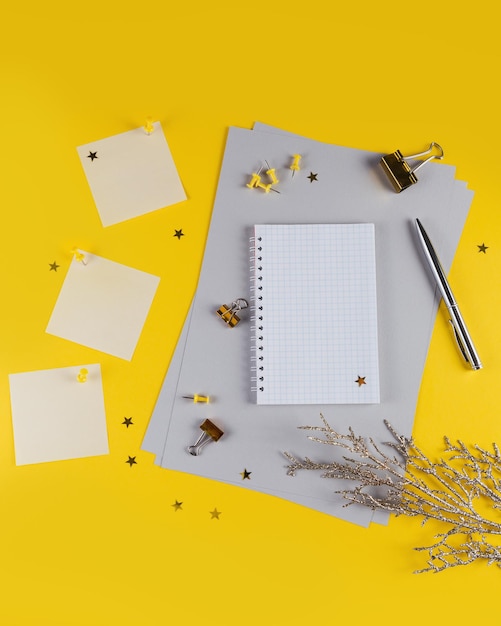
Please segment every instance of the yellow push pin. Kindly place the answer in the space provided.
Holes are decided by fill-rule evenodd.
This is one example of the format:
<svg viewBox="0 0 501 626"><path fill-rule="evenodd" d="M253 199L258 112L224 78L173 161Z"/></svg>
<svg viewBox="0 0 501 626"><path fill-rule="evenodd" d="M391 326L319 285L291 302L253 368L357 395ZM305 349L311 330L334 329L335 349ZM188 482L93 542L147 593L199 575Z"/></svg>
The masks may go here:
<svg viewBox="0 0 501 626"><path fill-rule="evenodd" d="M273 184L277 184L279 182L276 176L274 168L270 168L269 164L267 163L268 171L267 169L266 173L270 178L272 182L267 184L261 182L261 178L260 174L262 169L262 166L257 173L252 173L252 177L250 182L245 185L249 188L258 188L262 189L265 193L269 193L270 191L274 191L277 193L281 193L271 187Z"/></svg>
<svg viewBox="0 0 501 626"><path fill-rule="evenodd" d="M148 117L146 120L144 127L146 134L150 135L151 134L153 133L154 129L154 127L153 122L151 117Z"/></svg>
<svg viewBox="0 0 501 626"><path fill-rule="evenodd" d="M292 177L294 177L295 171L299 171L300 169L299 163L302 157L300 154L295 154L294 156L293 154L293 159L292 163L289 168L292 172Z"/></svg>
<svg viewBox="0 0 501 626"><path fill-rule="evenodd" d="M262 189L266 192L264 193L269 193L272 187L272 183L265 184L260 182L255 186ZM275 189L274 191L276 191Z"/></svg>
<svg viewBox="0 0 501 626"><path fill-rule="evenodd" d="M88 371L86 368L81 368L78 375L77 376L77 380L79 383L83 383L87 381Z"/></svg>
<svg viewBox="0 0 501 626"><path fill-rule="evenodd" d="M80 251L76 248L73 248L71 252L73 255L76 261L80 262L84 265L86 265L85 255Z"/></svg>
<svg viewBox="0 0 501 626"><path fill-rule="evenodd" d="M247 187L253 189L251 188L255 188L260 184L261 178L258 173L252 173L252 177L250 182L246 184Z"/></svg>
<svg viewBox="0 0 501 626"><path fill-rule="evenodd" d="M275 168L271 168L267 162L268 170L266 170L266 174L270 177L272 186L274 184L278 184L279 182L278 177L277 179Z"/></svg>
<svg viewBox="0 0 501 626"><path fill-rule="evenodd" d="M195 394L194 395L184 396L183 397L183 398L188 399L192 399L194 403L209 403L211 397L203 395Z"/></svg>

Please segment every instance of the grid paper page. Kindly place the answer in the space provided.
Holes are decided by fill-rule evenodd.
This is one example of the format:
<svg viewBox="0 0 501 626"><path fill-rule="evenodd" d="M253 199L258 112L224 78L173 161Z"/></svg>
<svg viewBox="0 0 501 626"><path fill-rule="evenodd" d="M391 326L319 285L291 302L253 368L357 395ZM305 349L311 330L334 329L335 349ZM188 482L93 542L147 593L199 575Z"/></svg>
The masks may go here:
<svg viewBox="0 0 501 626"><path fill-rule="evenodd" d="M372 224L255 225L254 268L254 296L255 334L254 338L256 398L258 404L350 404L379 402L375 238Z"/></svg>

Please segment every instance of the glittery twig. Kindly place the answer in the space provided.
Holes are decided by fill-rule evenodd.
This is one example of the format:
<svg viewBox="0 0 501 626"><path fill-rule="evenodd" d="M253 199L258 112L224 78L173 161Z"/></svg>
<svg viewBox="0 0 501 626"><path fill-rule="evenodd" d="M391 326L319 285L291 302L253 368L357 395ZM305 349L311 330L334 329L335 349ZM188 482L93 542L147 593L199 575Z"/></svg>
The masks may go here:
<svg viewBox="0 0 501 626"><path fill-rule="evenodd" d="M428 554L427 567L416 572L438 572L448 568L483 560L490 564L494 563L501 567L501 545L492 542L501 534L501 523L483 513L501 510L501 455L497 445L490 451L477 445L467 446L461 441L454 443L444 437L447 458L433 462L417 447L412 439L399 435L387 420L385 424L394 439L381 445L389 450L384 450L370 438L366 439L357 435L349 428L348 434L337 433L321 414L322 426L306 426L300 428L317 434L308 436L311 441L339 447L348 452L341 462L318 463L307 457L300 459L289 453L284 453L289 462L287 473L293 477L298 470L314 470L322 472L321 477L355 481L359 484L355 488L337 491L347 500L346 506L358 504L387 511L396 515L420 516L423 524L430 520L435 520L445 525L445 531L434 536L436 540L432 545L415 548Z"/></svg>

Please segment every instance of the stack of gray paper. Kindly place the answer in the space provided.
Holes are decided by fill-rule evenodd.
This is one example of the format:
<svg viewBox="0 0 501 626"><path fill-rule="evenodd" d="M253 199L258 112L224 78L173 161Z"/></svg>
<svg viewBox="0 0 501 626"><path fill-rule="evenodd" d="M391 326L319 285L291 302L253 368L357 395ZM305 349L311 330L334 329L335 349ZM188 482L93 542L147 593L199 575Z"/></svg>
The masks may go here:
<svg viewBox="0 0 501 626"><path fill-rule="evenodd" d="M379 165L381 154L325 144L290 134L256 123L252 131L233 127L229 131L198 288L166 376L143 443L143 449L155 454L157 465L271 494L367 527L371 521L385 523L388 516L357 505L345 508L342 496L334 492L348 486L336 480L322 480L313 472L301 472L295 477L288 476L283 451L323 462L341 459L342 449L310 442L299 426L320 424L319 413L323 414L332 427L345 434L351 426L357 433L381 443L389 439L384 420L388 420L401 435L411 436L420 383L439 300L422 258L415 235L414 218L420 218L432 238L446 272L450 267L473 196L465 183L455 179L455 167L434 162L420 170L418 183L397 195ZM249 240L255 224L282 224L333 223L370 223L375 225L380 396L378 404L280 405L257 405L251 391L251 321L247 310L240 311L241 322L232 329L216 315L216 309L239 298L250 300ZM225 433L218 441L205 447L200 455L191 455L186 448L197 441L203 420L209 419ZM279 181L275 193L248 187L251 175L274 167ZM210 403L194 403L182 397L196 393L210 395ZM301 155L299 172L289 169L295 155ZM315 315L329 316L329 310L316 311L311 323L315 323Z"/></svg>

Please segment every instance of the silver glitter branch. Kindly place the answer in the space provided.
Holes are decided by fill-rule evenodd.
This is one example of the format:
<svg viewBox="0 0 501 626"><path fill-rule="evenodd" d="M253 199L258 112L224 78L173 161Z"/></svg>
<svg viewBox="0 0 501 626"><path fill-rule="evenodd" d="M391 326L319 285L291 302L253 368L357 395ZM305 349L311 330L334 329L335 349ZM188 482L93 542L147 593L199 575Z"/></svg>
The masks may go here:
<svg viewBox="0 0 501 626"><path fill-rule="evenodd" d="M501 509L501 455L497 445L490 451L475 445L469 447L459 440L456 444L444 437L447 458L433 463L416 445L413 440L399 435L386 420L385 424L394 440L384 443L385 451L372 440L355 435L350 427L347 435L336 432L321 415L323 426L306 426L301 428L318 434L308 436L313 441L342 448L351 456L342 456L343 462L317 463L308 458L300 459L288 453L284 454L289 461L288 474L294 476L298 470L314 470L322 472L322 477L354 481L358 483L354 488L337 491L347 500L346 506L357 504L387 511L396 515L421 516L423 525L433 519L445 525L447 530L436 535L431 545L415 548L428 553L427 567L416 572L438 572L451 567L468 564L480 560L501 567L501 517L498 513Z"/></svg>

